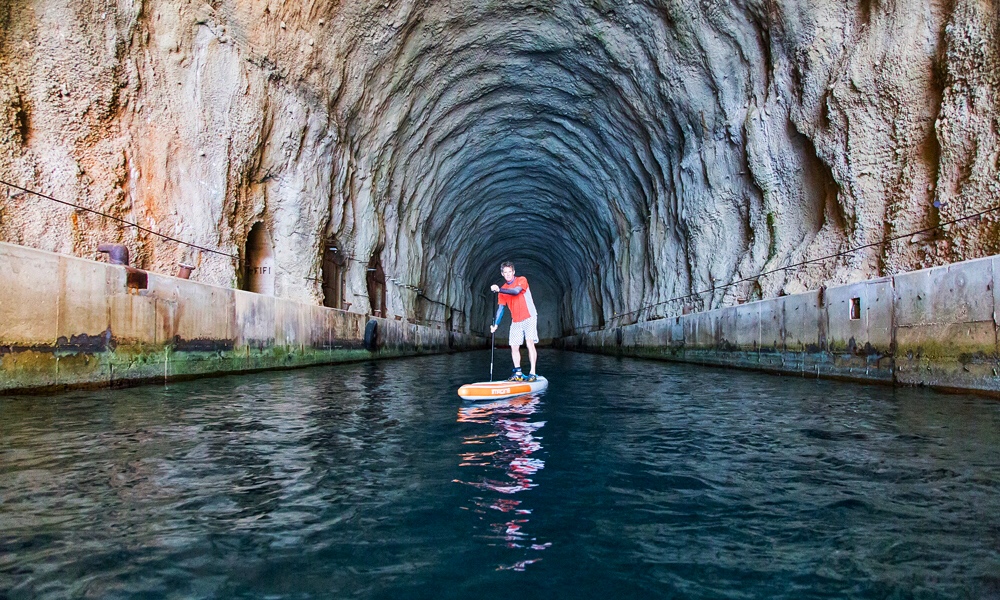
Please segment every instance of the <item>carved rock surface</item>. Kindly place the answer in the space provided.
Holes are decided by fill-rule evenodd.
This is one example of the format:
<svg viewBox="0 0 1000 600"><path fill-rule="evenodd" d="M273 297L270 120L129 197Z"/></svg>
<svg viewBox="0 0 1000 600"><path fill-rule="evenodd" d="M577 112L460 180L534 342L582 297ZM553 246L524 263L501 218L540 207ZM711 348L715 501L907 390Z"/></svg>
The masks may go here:
<svg viewBox="0 0 1000 600"><path fill-rule="evenodd" d="M280 2L276 0L11 0L0 5L0 174L3 179L231 256L202 252L104 218L0 186L0 240L94 258L98 242L127 243L137 266L173 273L179 261L196 264L195 279L228 286L242 282L247 239L255 222L266 223L273 245L276 295L321 303L323 253L334 244L346 268L345 297L354 312L368 312L370 268L385 276L388 314L441 320L461 314L456 326L481 330L492 310L488 284L499 281L498 262L511 258L531 282L545 338L614 319L649 303L666 302L643 317L775 295L1000 252L997 214L914 233L1000 204L1000 5L994 0L871 2L628 0L466 2L425 0ZM847 255L777 270L861 246ZM672 300L711 287L714 292Z"/></svg>

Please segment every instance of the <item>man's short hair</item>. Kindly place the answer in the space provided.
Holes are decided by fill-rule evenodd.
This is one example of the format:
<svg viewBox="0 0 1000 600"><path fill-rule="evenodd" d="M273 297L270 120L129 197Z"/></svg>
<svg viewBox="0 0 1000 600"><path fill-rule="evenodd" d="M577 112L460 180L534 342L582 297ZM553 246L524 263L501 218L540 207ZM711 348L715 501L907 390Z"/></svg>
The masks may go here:
<svg viewBox="0 0 1000 600"><path fill-rule="evenodd" d="M501 264L501 270L502 270L509 267L513 270L514 270L514 264L510 261L506 261Z"/></svg>

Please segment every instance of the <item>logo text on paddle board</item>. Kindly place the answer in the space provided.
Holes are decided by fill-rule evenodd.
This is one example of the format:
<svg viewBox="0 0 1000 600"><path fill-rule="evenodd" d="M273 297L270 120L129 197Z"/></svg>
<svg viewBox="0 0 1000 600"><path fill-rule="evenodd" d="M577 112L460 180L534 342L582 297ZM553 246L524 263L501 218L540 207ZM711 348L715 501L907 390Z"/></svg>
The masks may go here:
<svg viewBox="0 0 1000 600"><path fill-rule="evenodd" d="M510 389L509 387L507 388L503 388L493 389L492 392L493 395L499 395L506 394L510 393Z"/></svg>

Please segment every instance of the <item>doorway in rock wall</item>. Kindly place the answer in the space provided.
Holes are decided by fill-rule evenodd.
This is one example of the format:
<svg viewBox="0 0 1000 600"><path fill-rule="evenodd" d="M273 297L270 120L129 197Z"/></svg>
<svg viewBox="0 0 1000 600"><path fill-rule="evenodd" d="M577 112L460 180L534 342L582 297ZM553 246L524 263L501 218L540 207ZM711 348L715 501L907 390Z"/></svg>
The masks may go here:
<svg viewBox="0 0 1000 600"><path fill-rule="evenodd" d="M371 308L371 313L375 316L383 317L386 316L386 282L385 275L380 262L376 257L373 257L367 268L367 286L368 296Z"/></svg>
<svg viewBox="0 0 1000 600"><path fill-rule="evenodd" d="M244 290L266 295L275 295L275 279L273 246L269 230L263 222L257 222L252 228L248 236L244 255L245 259Z"/></svg>
<svg viewBox="0 0 1000 600"><path fill-rule="evenodd" d="M345 310L349 309L351 303L345 303L345 293L347 265L346 257L336 241L332 238L324 246L324 255L322 267L323 292L324 296L323 306Z"/></svg>

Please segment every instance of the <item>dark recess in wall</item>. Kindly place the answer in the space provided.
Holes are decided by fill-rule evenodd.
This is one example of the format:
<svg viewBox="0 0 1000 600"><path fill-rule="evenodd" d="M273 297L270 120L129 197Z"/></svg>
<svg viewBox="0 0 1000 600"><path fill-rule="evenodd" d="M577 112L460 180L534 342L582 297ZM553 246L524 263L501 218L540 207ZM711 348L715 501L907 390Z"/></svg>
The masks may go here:
<svg viewBox="0 0 1000 600"><path fill-rule="evenodd" d="M843 230L846 226L846 221L837 199L840 189L828 164L819 157L815 146L808 136L800 132L793 122L788 120L788 136L793 146L802 159L802 185L804 202L814 202L812 214L814 221L810 225L815 233L822 228L825 218L832 218L834 227Z"/></svg>

